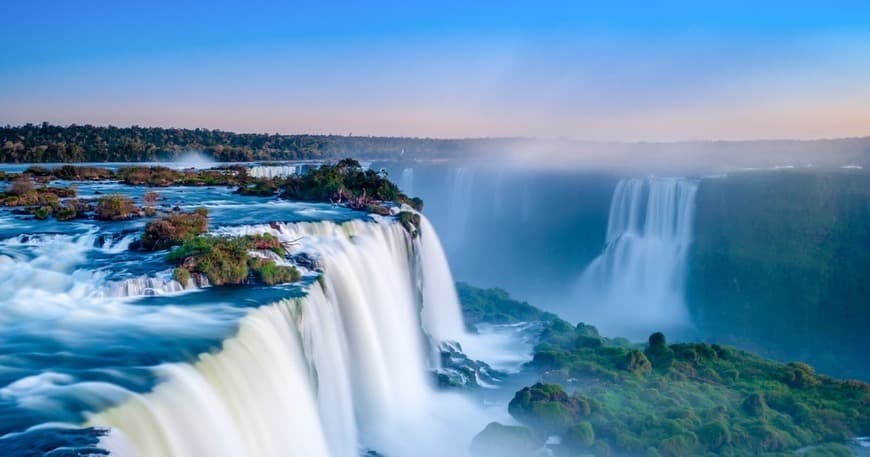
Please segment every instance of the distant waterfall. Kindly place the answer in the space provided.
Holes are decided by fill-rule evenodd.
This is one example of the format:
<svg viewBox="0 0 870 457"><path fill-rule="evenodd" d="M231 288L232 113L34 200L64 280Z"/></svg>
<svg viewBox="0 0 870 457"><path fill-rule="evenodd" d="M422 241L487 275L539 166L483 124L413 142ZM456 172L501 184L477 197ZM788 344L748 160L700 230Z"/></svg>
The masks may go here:
<svg viewBox="0 0 870 457"><path fill-rule="evenodd" d="M474 431L480 429L488 420L467 401L431 388L426 334L453 336L464 327L450 276L434 230L425 218L418 243L398 223L352 221L340 225L330 222L262 225L228 229L243 233L268 233L294 243L293 250L317 254L325 273L308 287L306 297L287 300L252 310L242 321L237 335L225 341L220 352L200 355L196 364L172 364L159 367L165 380L150 393L133 396L129 401L92 416L87 425L114 427L138 457L258 456L357 457L367 448L388 455L463 455ZM436 411L453 408L465 423L460 427L438 424ZM123 446L107 444L113 451L124 457ZM434 256L434 260L415 261L417 255Z"/></svg>
<svg viewBox="0 0 870 457"><path fill-rule="evenodd" d="M687 313L684 302L686 267L687 256L692 237L692 228L698 182L690 179L674 178L648 178L644 179L623 179L617 185L612 198L604 251L582 273L578 286L578 294L581 317L601 327L606 333L641 338L648 332L687 324Z"/></svg>
<svg viewBox="0 0 870 457"><path fill-rule="evenodd" d="M291 165L273 165L269 166L254 166L248 169L249 176L256 178L267 178L265 179L281 178L294 175L298 173L298 167Z"/></svg>
<svg viewBox="0 0 870 457"><path fill-rule="evenodd" d="M468 229L468 221L471 209L472 187L476 171L472 168L457 168L450 176L448 188L449 188L449 200L448 215L449 219L446 234L448 251L455 251L460 249L464 241L465 234Z"/></svg>
<svg viewBox="0 0 870 457"><path fill-rule="evenodd" d="M414 168L403 168L401 175L401 190L407 195L414 196Z"/></svg>

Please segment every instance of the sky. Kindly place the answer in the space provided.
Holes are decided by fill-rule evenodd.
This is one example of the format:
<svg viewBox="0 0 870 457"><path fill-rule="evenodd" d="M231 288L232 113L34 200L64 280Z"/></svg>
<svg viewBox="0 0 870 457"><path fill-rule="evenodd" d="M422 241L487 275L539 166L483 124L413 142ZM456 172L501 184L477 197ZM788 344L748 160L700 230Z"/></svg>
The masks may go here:
<svg viewBox="0 0 870 457"><path fill-rule="evenodd" d="M449 137L526 137L629 141L729 140L786 138L807 139L870 135L870 2L657 2L548 2L377 2L185 1L163 2L3 0L0 4L4 25L0 55L0 124L42 123L205 128L247 132Z"/></svg>

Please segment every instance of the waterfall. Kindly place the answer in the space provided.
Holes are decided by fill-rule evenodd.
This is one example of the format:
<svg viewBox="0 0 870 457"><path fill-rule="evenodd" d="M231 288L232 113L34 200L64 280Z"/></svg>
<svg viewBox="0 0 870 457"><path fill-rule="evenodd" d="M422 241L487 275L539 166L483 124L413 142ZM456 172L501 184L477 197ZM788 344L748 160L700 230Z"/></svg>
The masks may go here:
<svg viewBox="0 0 870 457"><path fill-rule="evenodd" d="M471 208L472 188L475 175L475 170L472 168L457 168L450 176L450 181L447 186L450 189L448 215L449 219L447 227L447 247L449 251L453 252L461 248L468 225Z"/></svg>
<svg viewBox="0 0 870 457"><path fill-rule="evenodd" d="M263 178L272 179L281 177L281 178L294 175L298 173L298 169L296 166L288 165L282 165L266 166L260 165L262 166L256 166L249 168L248 172L249 176L256 178Z"/></svg>
<svg viewBox="0 0 870 457"><path fill-rule="evenodd" d="M423 286L423 324L428 333L436 339L443 341L451 340L458 341L466 337L458 298L455 288L451 286L454 282L449 267L448 262L434 228L426 217L421 217L420 258L423 264L421 270Z"/></svg>
<svg viewBox="0 0 870 457"><path fill-rule="evenodd" d="M307 287L305 296L254 309L242 319L237 335L224 341L219 352L200 355L194 364L166 364L156 369L163 380L154 390L89 417L88 426L111 427L121 437L104 444L119 456L127 445L138 456L305 456L356 457L368 448L387 455L465 455L472 434L490 420L466 399L434 390L429 374L427 333L434 338L459 335L464 327L450 276L434 230L424 217L420 240L414 240L400 225L390 220L257 225L225 229L236 234L268 232L289 244L291 254L302 252L317 256L324 273Z"/></svg>
<svg viewBox="0 0 870 457"><path fill-rule="evenodd" d="M412 167L402 169L401 180L401 189L405 194L410 195L414 195L413 186L414 188L414 171Z"/></svg>
<svg viewBox="0 0 870 457"><path fill-rule="evenodd" d="M604 251L583 271L578 283L578 296L581 306L580 317L597 325L607 333L643 338L648 332L687 325L688 318L684 300L687 255L692 237L692 227L698 181L688 178L651 178L644 179L623 179L617 185L612 198L605 241Z"/></svg>

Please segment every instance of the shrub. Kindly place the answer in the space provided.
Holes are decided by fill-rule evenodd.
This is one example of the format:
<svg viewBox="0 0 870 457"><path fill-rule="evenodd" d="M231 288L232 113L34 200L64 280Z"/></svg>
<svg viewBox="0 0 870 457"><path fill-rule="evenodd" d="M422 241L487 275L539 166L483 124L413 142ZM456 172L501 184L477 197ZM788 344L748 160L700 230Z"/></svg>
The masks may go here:
<svg viewBox="0 0 870 457"><path fill-rule="evenodd" d="M805 457L852 457L854 454L848 447L838 443L829 443L808 450L802 455Z"/></svg>
<svg viewBox="0 0 870 457"><path fill-rule="evenodd" d="M60 207L60 201L57 195L52 193L38 193L38 202L40 205L47 206L53 209L56 209Z"/></svg>
<svg viewBox="0 0 870 457"><path fill-rule="evenodd" d="M746 414L753 417L759 417L763 416L767 409L767 405L765 401L764 396L760 393L756 392L751 394L745 398L741 404L741 408L744 412Z"/></svg>
<svg viewBox="0 0 870 457"><path fill-rule="evenodd" d="M640 350L632 349L626 354L624 366L627 371L640 375L648 373L652 371L652 365L644 354Z"/></svg>
<svg viewBox="0 0 870 457"><path fill-rule="evenodd" d="M134 215L135 207L131 199L120 195L116 194L101 197L98 201L95 213L96 219L103 220L119 220L128 219Z"/></svg>
<svg viewBox="0 0 870 457"><path fill-rule="evenodd" d="M692 432L669 437L662 441L658 449L663 456L670 457L681 457L693 454L693 450L697 443L697 438Z"/></svg>
<svg viewBox="0 0 870 457"><path fill-rule="evenodd" d="M792 362L786 365L786 373L785 382L792 387L799 388L807 387L815 385L819 383L819 381L815 375L814 370L812 367L804 363L796 362Z"/></svg>
<svg viewBox="0 0 870 457"><path fill-rule="evenodd" d="M674 353L667 345L665 337L661 332L656 332L649 336L649 344L645 351L645 354L655 369L662 371L666 371L673 365Z"/></svg>
<svg viewBox="0 0 870 457"><path fill-rule="evenodd" d="M571 449L577 450L592 446L595 441L595 435L593 427L591 423L587 421L583 421L568 428L562 436L562 441L564 445Z"/></svg>
<svg viewBox="0 0 870 457"><path fill-rule="evenodd" d="M151 206L155 205L158 201L159 199L159 195L157 192L151 191L147 191L143 196L143 201L146 205Z"/></svg>
<svg viewBox="0 0 870 457"><path fill-rule="evenodd" d="M178 182L181 178L181 173L166 167L157 166L153 167L131 166L118 169L117 174L123 183L130 185L168 186Z"/></svg>
<svg viewBox="0 0 870 457"><path fill-rule="evenodd" d="M259 250L269 250L281 256L286 255L286 251L278 238L268 233L264 233L251 236L253 248Z"/></svg>
<svg viewBox="0 0 870 457"><path fill-rule="evenodd" d="M509 404L508 412L519 421L542 431L547 434L559 434L581 418L589 414L591 407L584 397L571 397L558 385L538 383L531 387L527 387L517 392Z"/></svg>
<svg viewBox="0 0 870 457"><path fill-rule="evenodd" d="M238 239L233 240L220 238L212 245L211 249L196 258L196 270L205 274L209 282L217 286L228 284L241 284L248 276L247 260L248 254L248 245Z"/></svg>
<svg viewBox="0 0 870 457"><path fill-rule="evenodd" d="M75 218L77 214L74 206L68 205L64 205L66 206L61 207L55 212L55 216L57 220L61 221L65 221L70 220Z"/></svg>
<svg viewBox="0 0 870 457"><path fill-rule="evenodd" d="M113 171L104 168L64 165L51 171L57 178L65 180L105 180L113 178Z"/></svg>
<svg viewBox="0 0 870 457"><path fill-rule="evenodd" d="M237 192L243 195L254 196L273 196L278 193L278 188L276 183L270 179L253 179L238 188Z"/></svg>
<svg viewBox="0 0 870 457"><path fill-rule="evenodd" d="M190 272L186 268L178 267L173 270L173 279L180 284L186 288L191 278Z"/></svg>
<svg viewBox="0 0 870 457"><path fill-rule="evenodd" d="M186 240L203 233L207 230L208 221L207 210L203 208L198 208L192 212L186 213L176 213L153 220L148 223L141 238L141 247L145 250L151 251L165 249L180 244Z"/></svg>
<svg viewBox="0 0 870 457"><path fill-rule="evenodd" d="M282 197L296 200L341 203L346 203L353 209L368 210L370 204L379 201L387 201L397 203L405 203L418 210L422 209L423 203L419 198L411 198L400 192L397 186L387 179L386 175L373 170L364 170L357 160L345 159L333 165L326 164L310 170L303 175L288 177L282 184Z"/></svg>
<svg viewBox="0 0 870 457"><path fill-rule="evenodd" d="M487 457L503 456L508 457L525 457L544 444L529 428L521 426L508 426L492 421L487 427L472 439L471 450L474 454Z"/></svg>
<svg viewBox="0 0 870 457"><path fill-rule="evenodd" d="M46 219L51 216L52 212L52 208L49 206L42 206L34 211L34 215L36 219L42 220Z"/></svg>
<svg viewBox="0 0 870 457"><path fill-rule="evenodd" d="M701 443L712 450L716 450L721 448L731 442L731 437L729 429L722 422L711 422L702 426L698 431L698 437Z"/></svg>
<svg viewBox="0 0 870 457"><path fill-rule="evenodd" d="M72 198L77 196L77 189L74 185L69 187L49 187L44 189L43 192L53 194L60 198Z"/></svg>
<svg viewBox="0 0 870 457"><path fill-rule="evenodd" d="M6 194L20 197L33 191L33 185L30 179L26 177L19 177L11 183L6 190Z"/></svg>
<svg viewBox="0 0 870 457"><path fill-rule="evenodd" d="M291 266L279 266L273 260L255 259L251 259L251 268L258 279L265 284L269 285L273 285L281 283L287 283L299 281L301 279L301 275L295 267Z"/></svg>

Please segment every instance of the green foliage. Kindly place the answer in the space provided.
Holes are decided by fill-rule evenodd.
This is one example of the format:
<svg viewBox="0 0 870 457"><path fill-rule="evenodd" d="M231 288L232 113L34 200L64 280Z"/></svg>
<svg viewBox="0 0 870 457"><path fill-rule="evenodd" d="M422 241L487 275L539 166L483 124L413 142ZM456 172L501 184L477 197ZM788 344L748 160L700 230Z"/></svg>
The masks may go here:
<svg viewBox="0 0 870 457"><path fill-rule="evenodd" d="M840 381L818 374L808 365L800 363L782 364L736 349L714 344L689 343L669 344L663 334L652 334L643 352L637 346L600 337L593 327L583 324L573 326L555 317L546 323L530 366L538 370L547 382L574 387L572 396L558 386L539 384L519 390L509 406L509 413L540 435L562 433L564 447L576 445L567 436L572 427L588 422L594 431L595 443L580 450L594 454L667 456L706 455L751 456L779 452L791 452L802 447L841 442L849 437L870 435L870 385L857 381ZM467 295L460 292L467 317L498 315L497 303L512 302L506 295L491 297L471 287ZM819 446L817 452L839 452L843 447ZM589 410L577 408L573 399L582 399ZM596 338L600 344L590 344L588 338ZM478 310L495 308L484 314ZM576 455L576 449L564 455Z"/></svg>
<svg viewBox="0 0 870 457"><path fill-rule="evenodd" d="M183 286L187 286L190 280L191 276L189 271L185 268L180 267L176 267L173 271L173 280L179 283Z"/></svg>
<svg viewBox="0 0 870 457"><path fill-rule="evenodd" d="M180 181L183 176L181 172L165 167L159 166L130 166L118 169L116 173L117 177L124 183L129 185L168 186Z"/></svg>
<svg viewBox="0 0 870 457"><path fill-rule="evenodd" d="M695 322L703 333L717 336L719 340L783 360L807 360L820 371L834 375L870 379L870 368L865 361L866 329L870 320L870 308L866 304L870 291L870 249L870 173L816 170L794 170L779 172L730 173L727 177L702 181L697 194L695 233L689 260L688 302Z"/></svg>
<svg viewBox="0 0 870 457"><path fill-rule="evenodd" d="M492 421L484 430L474 437L471 443L471 450L473 454L483 457L526 457L543 445L543 440L538 437L527 427L519 426L508 426Z"/></svg>
<svg viewBox="0 0 870 457"><path fill-rule="evenodd" d="M624 369L638 375L646 374L652 371L652 365L644 354L638 350L634 349L629 351L626 355Z"/></svg>
<svg viewBox="0 0 870 457"><path fill-rule="evenodd" d="M344 159L333 165L326 164L310 170L306 174L290 176L284 181L281 195L285 198L296 200L341 203L346 203L349 207L359 210L366 210L375 202L379 201L399 203L404 203L417 207L422 207L422 203L419 199L413 200L399 191L398 187L387 179L386 175L372 170L364 170L356 160L350 159Z"/></svg>
<svg viewBox="0 0 870 457"><path fill-rule="evenodd" d="M741 404L741 408L746 415L757 417L763 416L767 410L767 405L762 394L757 392L751 394L745 398Z"/></svg>
<svg viewBox="0 0 870 457"><path fill-rule="evenodd" d="M249 241L245 239L213 238L214 242L208 250L198 255L195 260L195 270L204 274L211 284L218 286L226 284L241 284L247 279L248 275L247 261L248 257Z"/></svg>
<svg viewBox="0 0 870 457"><path fill-rule="evenodd" d="M281 283L287 283L299 281L301 279L301 275L295 267L291 266L279 266L273 260L255 259L251 259L249 265L257 278L263 283L269 285L273 285Z"/></svg>
<svg viewBox="0 0 870 457"><path fill-rule="evenodd" d="M95 218L101 220L121 220L128 219L134 216L135 206L130 198L117 194L114 195L104 196L98 200L95 212Z"/></svg>
<svg viewBox="0 0 870 457"><path fill-rule="evenodd" d="M239 187L238 192L243 195L256 196L273 196L277 194L279 190L275 181L270 179L249 179L247 182Z"/></svg>
<svg viewBox="0 0 870 457"><path fill-rule="evenodd" d="M280 244L276 245L277 239L267 235L232 237L224 237L203 235L186 238L181 244L167 254L166 260L190 272L196 272L204 275L212 285L243 284L253 272L253 278L265 284L271 285L299 281L302 275L295 267L278 265L272 260L249 256L249 251L256 249L279 249Z"/></svg>
<svg viewBox="0 0 870 457"><path fill-rule="evenodd" d="M262 234L257 234L250 237L252 243L253 249L262 250L269 250L281 256L285 256L286 252L283 246L278 238L268 233L264 233Z"/></svg>
<svg viewBox="0 0 870 457"><path fill-rule="evenodd" d="M580 450L592 446L595 441L595 435L593 427L591 423L587 421L583 421L569 427L563 434L563 444L568 448L574 450Z"/></svg>
<svg viewBox="0 0 870 457"><path fill-rule="evenodd" d="M35 125L29 124L17 127L0 127L0 162L13 163L80 162L149 162L172 159L190 150L198 150L218 161L228 162L274 160L333 159L355 155L372 159L390 159L414 157L464 158L467 150L486 140L444 140L424 138L356 137L337 135L303 135L243 134L207 129L169 129L137 126L122 128L110 126L73 125L64 127L44 123Z"/></svg>
<svg viewBox="0 0 870 457"><path fill-rule="evenodd" d="M713 451L718 450L731 443L731 435L729 430L724 423L718 421L714 421L703 425L702 427L698 429L698 437L702 445Z"/></svg>
<svg viewBox="0 0 870 457"><path fill-rule="evenodd" d="M42 220L46 219L52 215L52 208L49 206L43 206L35 210L33 214L36 219Z"/></svg>
<svg viewBox="0 0 870 457"><path fill-rule="evenodd" d="M70 205L66 205L61 207L55 212L55 216L57 220L61 221L65 221L73 219L77 216L77 213L74 206Z"/></svg>
<svg viewBox="0 0 870 457"><path fill-rule="evenodd" d="M149 222L146 226L140 239L142 249L150 251L167 249L206 231L208 223L208 214L206 208L198 208L192 212L184 213L175 213L160 217Z"/></svg>
<svg viewBox="0 0 870 457"><path fill-rule="evenodd" d="M809 449L802 455L805 457L853 457L853 452L847 447L838 443L831 443Z"/></svg>
<svg viewBox="0 0 870 457"><path fill-rule="evenodd" d="M501 289L482 289L471 286L465 283L459 282L456 286L466 324L471 328L478 323L506 324L519 322L542 321L549 321L558 319L554 314L541 311L525 302L521 302L511 299L507 292Z"/></svg>
<svg viewBox="0 0 870 457"><path fill-rule="evenodd" d="M589 415L591 407L586 398L569 396L559 385L537 383L533 386L525 388L516 393L509 405L508 410L515 419L529 426L546 434L558 434L563 432L580 419Z"/></svg>

